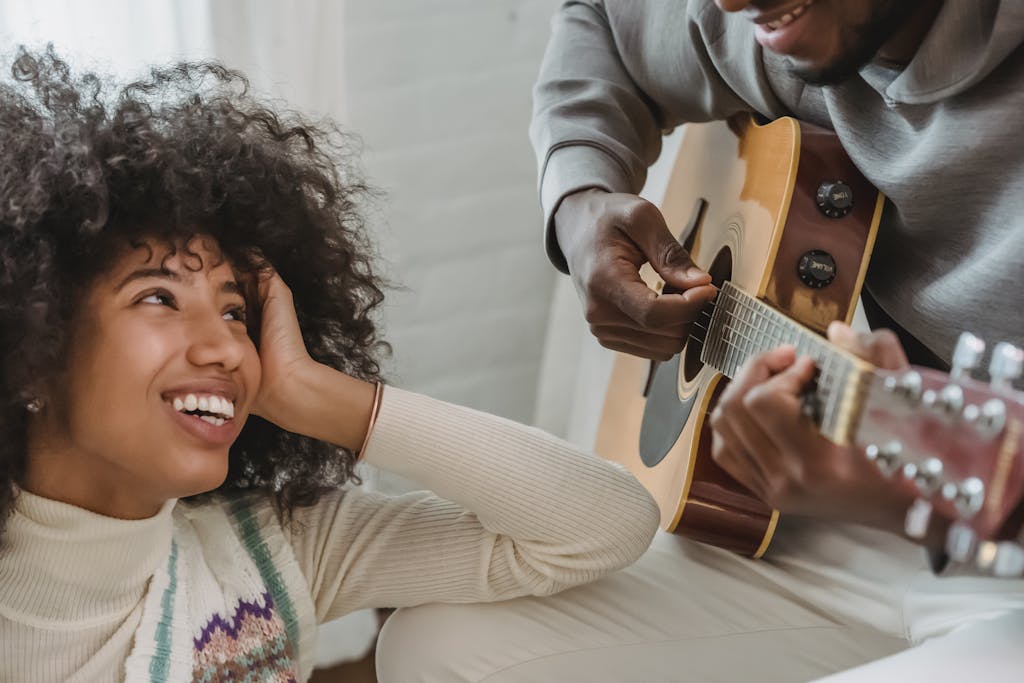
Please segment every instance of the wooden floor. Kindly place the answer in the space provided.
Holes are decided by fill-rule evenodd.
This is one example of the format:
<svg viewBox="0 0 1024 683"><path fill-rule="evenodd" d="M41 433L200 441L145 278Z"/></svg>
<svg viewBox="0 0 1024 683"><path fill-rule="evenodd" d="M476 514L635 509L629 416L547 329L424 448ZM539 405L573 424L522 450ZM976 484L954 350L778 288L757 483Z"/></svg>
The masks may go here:
<svg viewBox="0 0 1024 683"><path fill-rule="evenodd" d="M374 668L374 655L372 650L365 658L356 662L347 662L329 669L320 669L316 670L308 683L377 683Z"/></svg>
<svg viewBox="0 0 1024 683"><path fill-rule="evenodd" d="M309 679L309 683L377 683L374 662L375 653L372 647L370 651L361 661L347 662L334 667L315 670L313 676ZM386 620L394 611L393 609L379 609L377 612L378 622L380 628Z"/></svg>

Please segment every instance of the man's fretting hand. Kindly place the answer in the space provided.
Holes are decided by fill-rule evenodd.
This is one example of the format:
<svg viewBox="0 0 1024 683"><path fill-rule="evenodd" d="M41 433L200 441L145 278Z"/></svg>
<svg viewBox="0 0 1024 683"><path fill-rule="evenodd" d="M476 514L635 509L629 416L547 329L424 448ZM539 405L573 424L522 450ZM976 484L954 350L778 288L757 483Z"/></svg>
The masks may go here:
<svg viewBox="0 0 1024 683"><path fill-rule="evenodd" d="M886 478L857 448L838 446L826 440L802 411L801 396L814 377L815 365L809 357L798 357L792 346L784 346L749 359L722 394L711 416L714 460L764 502L785 513L864 524L901 534L906 510L917 494L912 484L900 477ZM846 326L835 322L829 328L829 340L877 366L893 370L905 368L908 362L894 334L886 330L859 335Z"/></svg>

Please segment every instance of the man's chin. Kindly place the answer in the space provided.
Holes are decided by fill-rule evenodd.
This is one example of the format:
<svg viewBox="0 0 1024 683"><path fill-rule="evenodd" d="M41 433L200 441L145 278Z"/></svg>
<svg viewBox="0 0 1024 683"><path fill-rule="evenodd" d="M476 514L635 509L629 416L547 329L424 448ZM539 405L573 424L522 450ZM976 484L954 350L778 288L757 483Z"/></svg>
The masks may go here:
<svg viewBox="0 0 1024 683"><path fill-rule="evenodd" d="M833 86L841 84L856 75L859 71L870 60L859 56L855 59L846 59L840 58L830 63L820 65L792 58L787 60L789 72L793 75L809 85L816 86Z"/></svg>
<svg viewBox="0 0 1024 683"><path fill-rule="evenodd" d="M839 47L836 54L830 59L817 60L817 63L795 57L788 58L790 72L794 75L810 85L819 86L838 85L854 77L867 64L871 62L879 51L897 32L906 23L907 19L919 3L891 0L875 8L870 18L847 35L846 44Z"/></svg>

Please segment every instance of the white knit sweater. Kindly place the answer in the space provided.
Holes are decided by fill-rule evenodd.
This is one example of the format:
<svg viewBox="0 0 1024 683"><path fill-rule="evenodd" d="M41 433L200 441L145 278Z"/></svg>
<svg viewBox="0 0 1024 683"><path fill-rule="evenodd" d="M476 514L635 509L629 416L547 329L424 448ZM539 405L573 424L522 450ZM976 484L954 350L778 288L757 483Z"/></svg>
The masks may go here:
<svg viewBox="0 0 1024 683"><path fill-rule="evenodd" d="M389 387L365 455L366 461L418 481L428 490L391 498L352 487L324 497L316 506L298 509L290 523L282 524L269 501L255 493L202 506L169 501L155 518L136 521L117 520L22 491L7 525L0 554L0 681L143 681L240 680L248 673L258 680L305 681L313 670L316 624L364 607L496 600L527 594L548 594L591 580L634 561L647 546L659 521L655 504L629 474L540 431Z"/></svg>

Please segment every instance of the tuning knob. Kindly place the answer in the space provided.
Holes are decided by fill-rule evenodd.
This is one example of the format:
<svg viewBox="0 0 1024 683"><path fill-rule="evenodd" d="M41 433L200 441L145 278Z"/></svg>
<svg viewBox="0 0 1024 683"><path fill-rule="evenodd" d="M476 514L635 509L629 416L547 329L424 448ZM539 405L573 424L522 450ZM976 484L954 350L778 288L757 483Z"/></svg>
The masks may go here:
<svg viewBox="0 0 1024 683"><path fill-rule="evenodd" d="M929 501L920 498L915 500L906 513L904 530L909 538L923 539L926 536L932 513L932 505Z"/></svg>
<svg viewBox="0 0 1024 683"><path fill-rule="evenodd" d="M974 555L977 544L977 534L969 527L961 522L956 522L951 525L947 533L945 548L947 554L952 561L962 564L970 560Z"/></svg>
<svg viewBox="0 0 1024 683"><path fill-rule="evenodd" d="M965 331L959 337L953 353L951 375L953 379L958 379L964 376L969 376L972 370L976 369L979 365L985 349L985 342L978 337Z"/></svg>
<svg viewBox="0 0 1024 683"><path fill-rule="evenodd" d="M990 570L995 577L1008 578L1024 575L1024 549L1016 543L1009 541L1001 541L996 544L995 556L992 562Z"/></svg>
<svg viewBox="0 0 1024 683"><path fill-rule="evenodd" d="M958 413L962 410L964 402L964 397L962 388L955 384L945 386L941 391L928 390L923 393L921 399L923 405L938 414L946 417L950 417Z"/></svg>
<svg viewBox="0 0 1024 683"><path fill-rule="evenodd" d="M907 463L903 468L903 477L913 481L920 493L925 496L929 496L936 492L942 483L943 466L942 461L934 457L929 457L918 463Z"/></svg>
<svg viewBox="0 0 1024 683"><path fill-rule="evenodd" d="M873 444L868 445L865 450L865 455L867 459L875 463L881 472L887 477L891 476L900 469L903 464L902 455L903 451L902 444L896 440L880 446Z"/></svg>
<svg viewBox="0 0 1024 683"><path fill-rule="evenodd" d="M991 571L997 556L998 546L996 542L992 541L983 540L978 543L974 559L976 567L980 570L986 572Z"/></svg>
<svg viewBox="0 0 1024 683"><path fill-rule="evenodd" d="M954 482L948 482L942 486L942 494L945 499L953 503L962 517L967 519L975 515L983 507L985 490L984 483L976 477L969 477L958 484Z"/></svg>
<svg viewBox="0 0 1024 683"><path fill-rule="evenodd" d="M911 401L918 400L921 396L921 374L912 370L909 370L898 377L892 376L886 378L885 386L886 390Z"/></svg>
<svg viewBox="0 0 1024 683"><path fill-rule="evenodd" d="M1021 377L1024 366L1024 351L1006 342L1000 342L994 347L989 366L989 372L992 387L998 389L1009 388L1012 383Z"/></svg>
<svg viewBox="0 0 1024 683"><path fill-rule="evenodd" d="M992 438L999 434L1005 425L1006 415L1006 407L1002 400L993 398L985 402L981 407L971 404L965 407L963 413L964 419L975 427L982 436Z"/></svg>
<svg viewBox="0 0 1024 683"><path fill-rule="evenodd" d="M884 386L886 390L904 398L910 401L915 401L919 399L921 395L922 381L921 375L916 371L910 370L898 376L890 376L885 379Z"/></svg>
<svg viewBox="0 0 1024 683"><path fill-rule="evenodd" d="M980 541L975 552L975 564L978 569L991 574L997 577L1006 578L1024 575L1024 548L1012 541Z"/></svg>
<svg viewBox="0 0 1024 683"><path fill-rule="evenodd" d="M816 194L816 204L823 214L831 218L841 218L849 213L853 205L853 195L852 190L846 183L839 181L830 181L821 183Z"/></svg>

